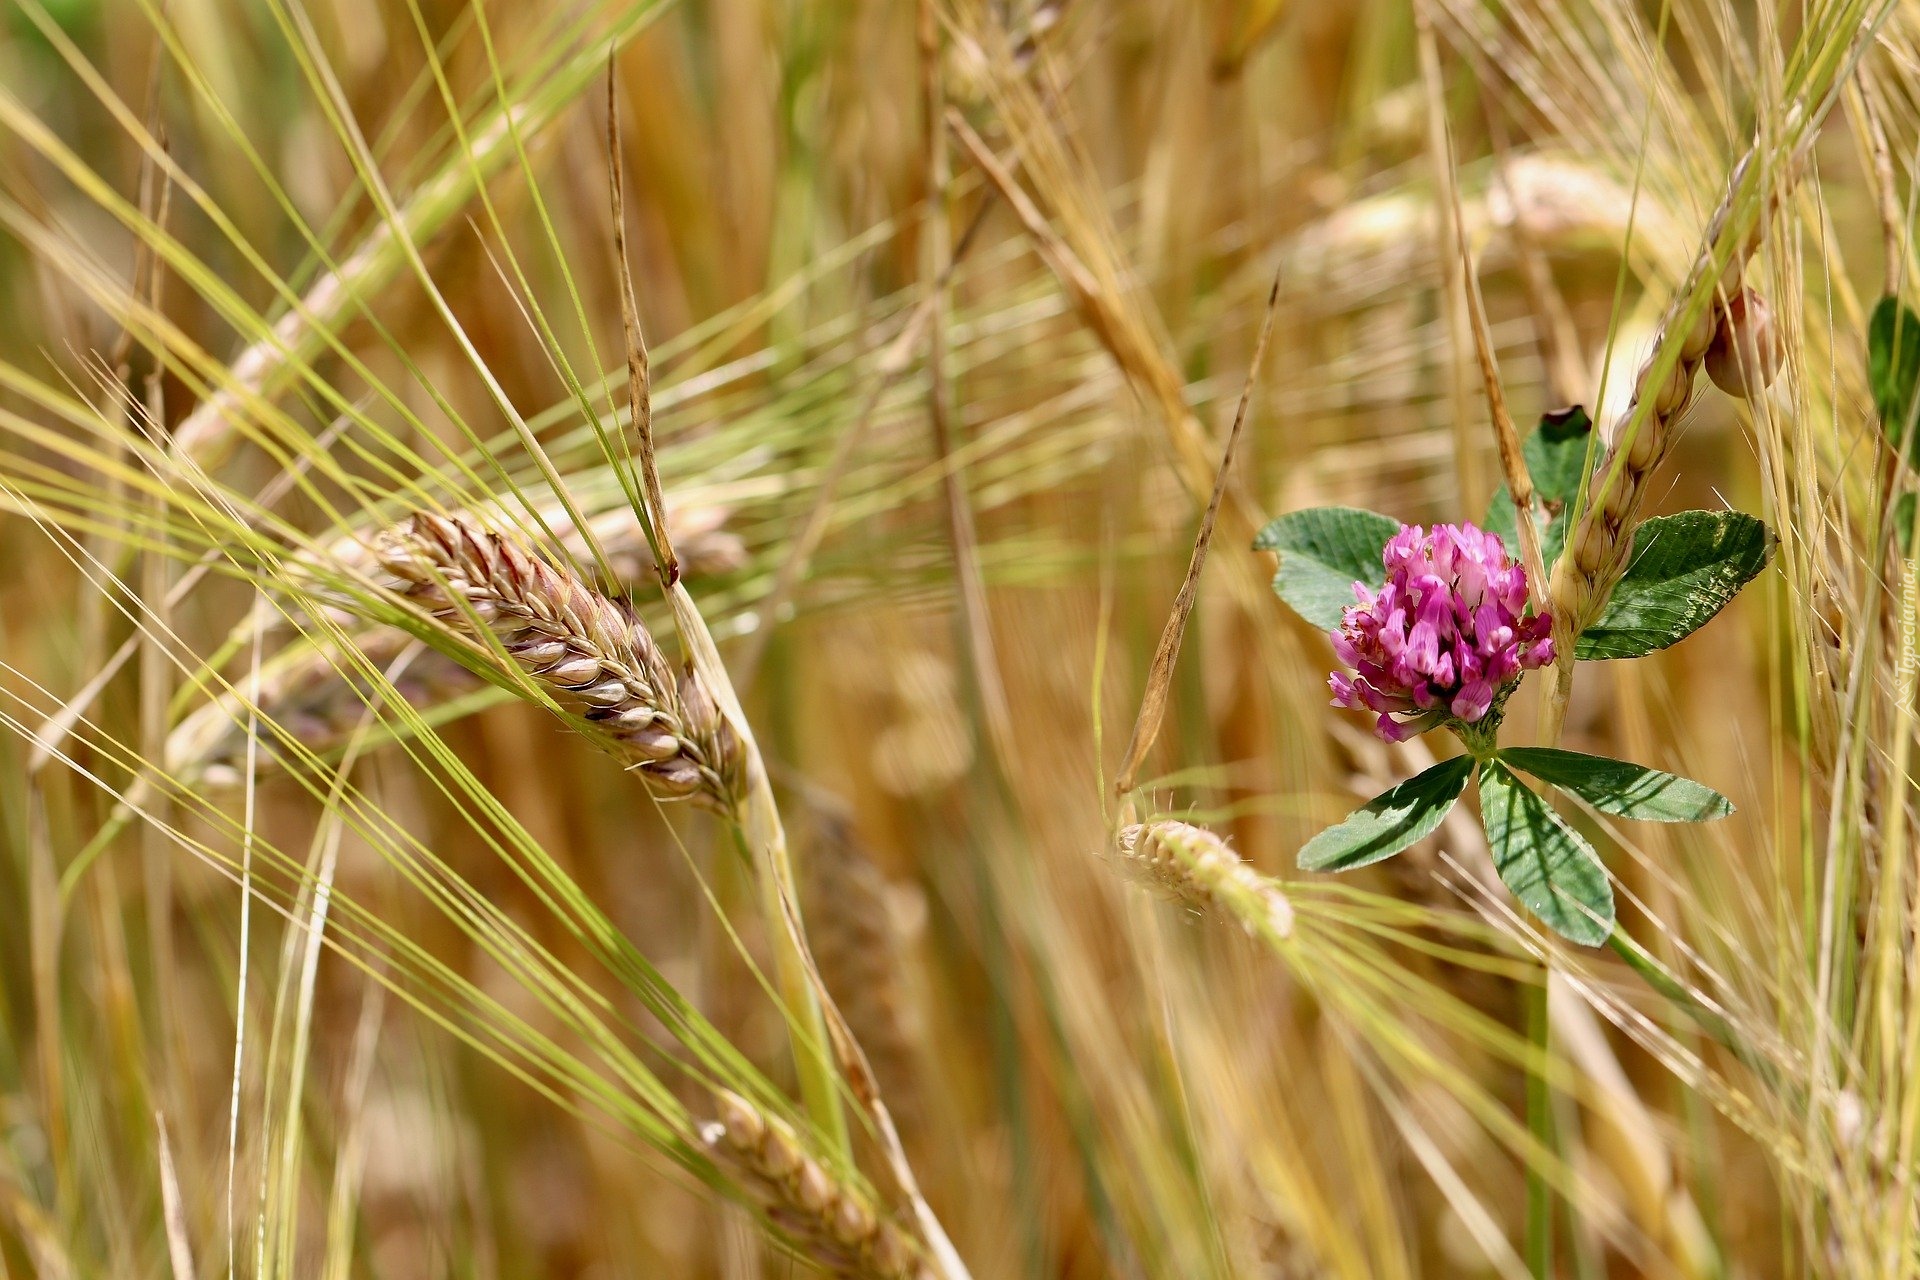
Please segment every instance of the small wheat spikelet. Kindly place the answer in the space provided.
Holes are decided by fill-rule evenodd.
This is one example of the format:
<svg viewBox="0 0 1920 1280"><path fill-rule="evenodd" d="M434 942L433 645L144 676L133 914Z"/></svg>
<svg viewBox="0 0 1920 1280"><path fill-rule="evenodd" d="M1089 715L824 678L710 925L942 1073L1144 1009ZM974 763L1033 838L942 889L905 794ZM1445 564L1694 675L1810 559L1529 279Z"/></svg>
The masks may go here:
<svg viewBox="0 0 1920 1280"><path fill-rule="evenodd" d="M932 1280L934 1274L921 1244L898 1224L880 1214L864 1191L847 1183L809 1153L793 1129L778 1117L770 1116L739 1095L723 1090L717 1092L719 1119L706 1125L701 1134L709 1154L741 1177L771 1220L789 1235L807 1259L831 1275L856 1280Z"/></svg>
<svg viewBox="0 0 1920 1280"><path fill-rule="evenodd" d="M517 664L601 733L603 745L640 775L660 799L697 798L724 810L731 808L740 753L738 741L691 670L676 673L644 626L626 606L594 590L568 570L552 565L507 537L485 529L471 516L419 514L382 534L376 546L383 566L402 580L407 594L457 631L473 635L477 624L487 629Z"/></svg>
<svg viewBox="0 0 1920 1280"><path fill-rule="evenodd" d="M1207 830L1184 822L1169 820L1128 826L1119 833L1118 848L1122 857L1142 874L1202 912L1236 921L1251 934L1277 940L1291 935L1294 918L1292 905L1277 884L1245 863L1222 838Z"/></svg>

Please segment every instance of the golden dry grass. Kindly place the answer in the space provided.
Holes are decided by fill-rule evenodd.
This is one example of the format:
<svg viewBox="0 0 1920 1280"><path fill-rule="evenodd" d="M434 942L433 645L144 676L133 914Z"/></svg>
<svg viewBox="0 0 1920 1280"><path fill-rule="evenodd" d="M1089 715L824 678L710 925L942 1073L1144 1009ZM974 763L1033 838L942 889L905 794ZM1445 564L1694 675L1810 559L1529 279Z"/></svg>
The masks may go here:
<svg viewBox="0 0 1920 1280"><path fill-rule="evenodd" d="M1552 1192L1555 1276L1920 1276L1920 889L1912 835L1918 580L1885 512L1914 482L1883 441L1866 380L1867 317L1881 292L1914 294L1911 226L1920 142L1920 4L1912 0L993 0L590 0L0 0L0 1276L766 1276L1301 1277L1526 1276L1526 1184ZM1298 847L1362 799L1434 762L1432 742L1385 745L1325 702L1326 640L1278 605L1251 537L1266 516L1337 502L1424 522L1480 517L1502 476L1457 267L1454 213L1483 291L1489 349L1521 429L1568 398L1586 403L1629 463L1624 497L1595 476L1597 521L1722 504L1762 516L1781 539L1775 563L1708 631L1644 661L1581 664L1513 699L1512 731L1699 777L1740 808L1714 826L1657 827L1569 811L1604 854L1634 951L1589 951L1554 940L1495 881L1469 808L1395 860L1342 879L1295 872ZM462 610L413 608L373 553L379 534L422 512L472 513L588 592L630 599L672 673L748 734L742 786L707 808L664 805L565 717L576 684L511 661ZM1277 307L1156 738L1124 803L1113 790L1279 271ZM1782 335L1781 375L1749 401L1692 382L1691 325L1736 278L1769 300ZM611 71L637 318L650 343L651 452L634 425L607 164ZM650 451L687 577L665 594L654 569Z"/></svg>

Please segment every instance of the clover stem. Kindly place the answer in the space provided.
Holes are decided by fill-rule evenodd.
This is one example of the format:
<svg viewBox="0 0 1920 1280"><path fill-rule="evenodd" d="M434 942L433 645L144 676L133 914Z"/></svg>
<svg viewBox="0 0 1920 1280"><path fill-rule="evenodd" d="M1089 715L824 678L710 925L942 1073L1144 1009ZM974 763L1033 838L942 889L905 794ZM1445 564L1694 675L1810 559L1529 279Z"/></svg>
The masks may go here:
<svg viewBox="0 0 1920 1280"><path fill-rule="evenodd" d="M1497 738L1499 721L1497 711L1478 722L1457 722L1453 725L1456 735L1476 761L1484 763L1497 756Z"/></svg>

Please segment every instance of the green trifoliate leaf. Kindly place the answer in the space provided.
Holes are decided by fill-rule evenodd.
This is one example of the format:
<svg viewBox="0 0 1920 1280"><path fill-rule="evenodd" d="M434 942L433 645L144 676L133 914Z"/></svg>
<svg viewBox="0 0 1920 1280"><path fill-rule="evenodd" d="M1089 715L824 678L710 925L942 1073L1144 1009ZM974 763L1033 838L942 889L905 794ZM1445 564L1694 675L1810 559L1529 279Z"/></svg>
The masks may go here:
<svg viewBox="0 0 1920 1280"><path fill-rule="evenodd" d="M1586 466L1592 423L1584 408L1577 406L1545 415L1538 428L1523 443L1523 453L1536 493L1535 514L1545 563L1550 570L1564 547L1569 513ZM1519 559L1518 528L1509 488L1503 483L1495 494L1482 527L1501 536L1511 556Z"/></svg>
<svg viewBox="0 0 1920 1280"><path fill-rule="evenodd" d="M1583 799L1600 811L1638 820L1670 822L1701 822L1732 814L1734 805L1717 791L1687 779L1625 761L1550 748L1515 747L1502 750L1499 758L1508 765Z"/></svg>
<svg viewBox="0 0 1920 1280"><path fill-rule="evenodd" d="M1354 603L1353 584L1357 581L1378 585L1386 580L1382 556L1387 542L1401 527L1400 522L1374 512L1344 507L1320 507L1294 512L1271 521L1256 537L1254 549L1277 551L1280 565L1272 586L1278 595L1306 621L1328 632L1339 627L1343 608Z"/></svg>
<svg viewBox="0 0 1920 1280"><path fill-rule="evenodd" d="M1541 797L1523 784L1498 758L1482 766L1479 781L1482 814L1492 856L1499 875L1516 897L1545 924L1571 941L1585 945L1598 946L1610 935L1614 919L1613 895L1606 873L1591 844L1566 825Z"/></svg>
<svg viewBox="0 0 1920 1280"><path fill-rule="evenodd" d="M1868 334L1869 382L1884 432L1893 448L1907 460L1909 466L1920 468L1920 430L1915 430L1916 413L1920 411L1920 317L1893 296L1882 297L1871 316Z"/></svg>
<svg viewBox="0 0 1920 1280"><path fill-rule="evenodd" d="M1473 757L1461 756L1436 765L1382 793L1340 823L1319 833L1298 853L1298 866L1304 870L1343 871L1365 866L1394 855L1433 831L1456 802L1473 768Z"/></svg>
<svg viewBox="0 0 1920 1280"><path fill-rule="evenodd" d="M1775 541L1763 522L1741 513L1697 510L1646 520L1636 532L1630 564L1599 618L1576 640L1575 657L1582 660L1640 657L1678 642L1713 618L1770 561Z"/></svg>

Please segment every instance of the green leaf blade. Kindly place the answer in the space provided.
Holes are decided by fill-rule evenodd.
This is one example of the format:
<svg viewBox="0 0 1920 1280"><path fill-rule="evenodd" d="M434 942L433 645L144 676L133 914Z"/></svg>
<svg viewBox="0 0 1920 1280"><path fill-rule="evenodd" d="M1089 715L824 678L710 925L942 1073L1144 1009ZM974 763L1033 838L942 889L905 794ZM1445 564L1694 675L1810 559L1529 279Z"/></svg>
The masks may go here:
<svg viewBox="0 0 1920 1280"><path fill-rule="evenodd" d="M1763 522L1742 513L1699 510L1647 520L1637 529L1630 566L1615 588L1602 614L1576 641L1575 658L1582 660L1633 658L1671 646L1709 621L1770 562L1775 540Z"/></svg>
<svg viewBox="0 0 1920 1280"><path fill-rule="evenodd" d="M1279 552L1279 570L1273 582L1275 593L1309 623L1327 632L1339 628L1344 607L1355 602L1352 585L1357 581L1378 585L1385 582L1383 554L1386 543L1401 527L1400 522L1374 512L1344 507L1320 507L1290 513L1271 521L1256 537L1254 549Z"/></svg>
<svg viewBox="0 0 1920 1280"><path fill-rule="evenodd" d="M1735 810L1731 802L1715 790L1676 775L1619 760L1550 748L1518 748L1503 749L1499 757L1508 765L1584 800L1599 811L1638 820L1669 822L1702 822L1728 816Z"/></svg>
<svg viewBox="0 0 1920 1280"><path fill-rule="evenodd" d="M1464 756L1444 761L1386 791L1341 822L1319 833L1301 849L1297 861L1301 869L1315 871L1347 871L1386 859L1432 832L1449 812L1463 790L1474 763L1472 757Z"/></svg>
<svg viewBox="0 0 1920 1280"><path fill-rule="evenodd" d="M1576 406L1544 415L1537 429L1528 436L1521 449L1537 496L1535 515L1546 566L1551 570L1564 548L1569 514L1586 469L1593 424L1584 407ZM1510 554L1519 557L1518 526L1509 488L1503 483L1494 495L1482 527L1501 536Z"/></svg>
<svg viewBox="0 0 1920 1280"><path fill-rule="evenodd" d="M1495 866L1503 882L1536 917L1556 932L1580 945L1599 946L1610 936L1615 916L1612 890L1604 868L1589 843L1565 824L1544 800L1524 784L1498 759L1487 762L1479 773L1482 815Z"/></svg>
<svg viewBox="0 0 1920 1280"><path fill-rule="evenodd" d="M1868 362L1869 382L1883 429L1895 451L1912 467L1920 468L1920 432L1912 429L1920 406L1920 318L1893 295L1881 298L1870 318L1868 334Z"/></svg>

